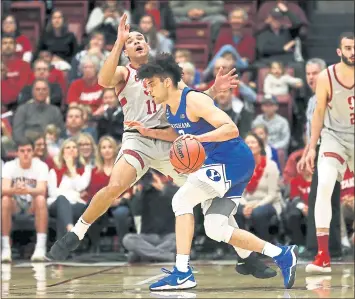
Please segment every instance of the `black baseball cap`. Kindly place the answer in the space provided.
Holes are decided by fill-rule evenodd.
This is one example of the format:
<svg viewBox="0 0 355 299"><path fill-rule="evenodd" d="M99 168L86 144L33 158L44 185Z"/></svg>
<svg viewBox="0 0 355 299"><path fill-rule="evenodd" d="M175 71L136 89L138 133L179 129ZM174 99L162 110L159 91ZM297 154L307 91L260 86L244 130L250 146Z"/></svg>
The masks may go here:
<svg viewBox="0 0 355 299"><path fill-rule="evenodd" d="M270 12L270 14L273 18L278 19L282 19L284 16L283 12L279 9L280 8L276 6L276 7L273 8Z"/></svg>

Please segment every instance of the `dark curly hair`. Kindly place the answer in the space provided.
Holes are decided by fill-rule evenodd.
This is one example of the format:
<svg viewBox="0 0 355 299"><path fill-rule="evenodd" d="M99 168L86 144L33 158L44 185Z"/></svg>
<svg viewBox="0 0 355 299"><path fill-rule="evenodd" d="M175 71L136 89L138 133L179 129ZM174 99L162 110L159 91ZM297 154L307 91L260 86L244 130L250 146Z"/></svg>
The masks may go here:
<svg viewBox="0 0 355 299"><path fill-rule="evenodd" d="M173 81L174 86L177 87L178 84L182 77L183 72L181 67L175 62L174 57L170 54L165 53L157 54L155 58L151 58L148 63L141 66L138 70L138 79L144 79L151 78L154 76L158 77L162 80L169 78Z"/></svg>

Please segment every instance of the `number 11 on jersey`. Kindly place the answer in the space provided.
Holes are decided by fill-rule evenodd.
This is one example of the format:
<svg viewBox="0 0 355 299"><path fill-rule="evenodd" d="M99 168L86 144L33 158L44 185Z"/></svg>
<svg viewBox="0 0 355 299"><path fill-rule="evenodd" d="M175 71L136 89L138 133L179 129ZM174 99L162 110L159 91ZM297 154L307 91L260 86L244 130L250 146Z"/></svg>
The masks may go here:
<svg viewBox="0 0 355 299"><path fill-rule="evenodd" d="M147 114L150 115L157 112L157 107L155 102L151 100L147 100L146 102L147 108Z"/></svg>

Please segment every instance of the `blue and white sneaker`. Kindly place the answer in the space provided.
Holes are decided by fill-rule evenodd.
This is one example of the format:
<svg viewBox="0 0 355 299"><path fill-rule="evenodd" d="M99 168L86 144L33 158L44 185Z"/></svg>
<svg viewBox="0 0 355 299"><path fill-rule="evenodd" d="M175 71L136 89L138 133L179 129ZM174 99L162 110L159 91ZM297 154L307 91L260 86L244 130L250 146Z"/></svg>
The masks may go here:
<svg viewBox="0 0 355 299"><path fill-rule="evenodd" d="M298 246L294 245L290 246L279 246L282 250L281 254L275 257L274 258L275 263L277 264L281 271L283 276L284 281L284 285L286 289L290 289L294 285L296 274L296 270L298 254Z"/></svg>
<svg viewBox="0 0 355 299"><path fill-rule="evenodd" d="M195 280L194 276L192 272L192 268L190 266L187 272L181 272L174 266L173 270L171 271L168 270L162 267L162 271L169 275L164 277L157 282L150 285L149 289L152 291L177 290L181 290L190 289L196 287L197 284Z"/></svg>

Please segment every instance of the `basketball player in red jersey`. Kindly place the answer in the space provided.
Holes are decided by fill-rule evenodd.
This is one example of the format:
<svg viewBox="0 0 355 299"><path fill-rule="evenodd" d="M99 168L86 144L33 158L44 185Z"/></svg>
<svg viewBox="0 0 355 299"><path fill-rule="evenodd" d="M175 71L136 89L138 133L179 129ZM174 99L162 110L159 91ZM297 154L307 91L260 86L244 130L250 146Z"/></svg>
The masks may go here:
<svg viewBox="0 0 355 299"><path fill-rule="evenodd" d="M125 120L141 122L147 128L156 130L159 134L159 140L145 137L136 129L132 129L125 125L125 131L122 142L122 147L115 162L109 184L98 192L91 201L89 206L72 230L54 244L48 255L49 259L63 260L80 244L91 223L105 213L115 199L142 177L150 167L155 169L172 178L175 183L180 186L186 181L186 176L178 174L173 168L169 160L169 152L172 141L177 137L167 121L163 107L155 104L142 80L137 79L137 69L143 64L148 63L149 51L149 46L143 34L137 31L130 32L130 26L126 23L127 17L124 13L118 28L118 37L112 50L99 73L99 85L108 88L115 88L116 92L124 113ZM244 250L240 249L243 256L243 264L248 265L246 269L237 269L239 273L252 274L261 278L268 278L276 275L275 271L266 266L252 255L246 256ZM206 92L213 98L218 91L236 87L238 82L237 75L233 75L235 69L225 75L217 74L215 84ZM126 66L117 66L122 52L130 59L130 64ZM180 81L179 86L184 87L184 83Z"/></svg>
<svg viewBox="0 0 355 299"><path fill-rule="evenodd" d="M306 158L307 170L313 172L317 141L321 136L321 141L318 159L318 183L315 210L315 218L318 246L318 253L313 262L306 267L306 272L331 272L329 249L328 251L329 229L332 215L331 210L331 196L336 180L341 181L348 166L351 171L354 172L354 126L355 122L354 81L355 80L354 73L355 56L354 51L354 32L343 33L340 37L337 53L341 59L340 63L330 66L325 70L320 73L317 81L316 94L317 102L312 121L311 137Z"/></svg>

